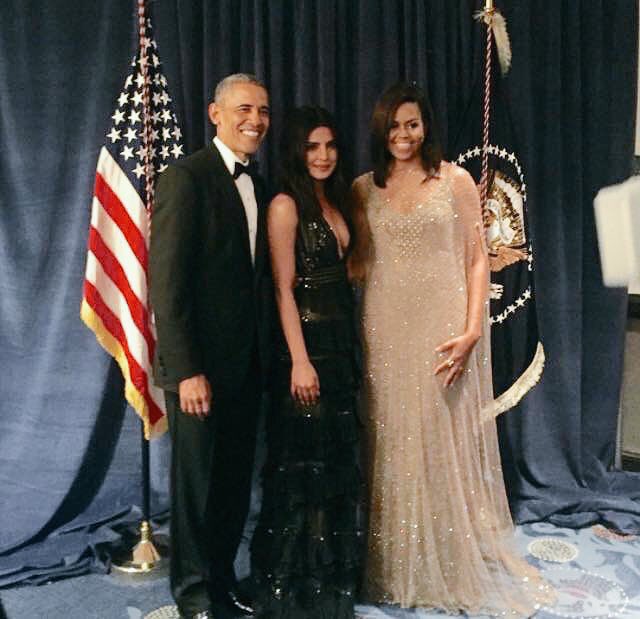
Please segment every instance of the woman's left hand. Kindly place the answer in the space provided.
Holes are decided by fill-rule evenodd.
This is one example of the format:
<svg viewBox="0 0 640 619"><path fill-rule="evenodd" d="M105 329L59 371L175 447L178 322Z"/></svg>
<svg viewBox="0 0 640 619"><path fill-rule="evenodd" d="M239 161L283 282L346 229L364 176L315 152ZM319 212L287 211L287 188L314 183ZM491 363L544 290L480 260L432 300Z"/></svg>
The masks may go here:
<svg viewBox="0 0 640 619"><path fill-rule="evenodd" d="M481 336L471 333L466 333L453 338L445 342L436 348L436 352L441 353L449 352L448 358L439 365L437 367L434 372L436 375L446 370L446 374L443 385L450 388L464 371L468 356Z"/></svg>

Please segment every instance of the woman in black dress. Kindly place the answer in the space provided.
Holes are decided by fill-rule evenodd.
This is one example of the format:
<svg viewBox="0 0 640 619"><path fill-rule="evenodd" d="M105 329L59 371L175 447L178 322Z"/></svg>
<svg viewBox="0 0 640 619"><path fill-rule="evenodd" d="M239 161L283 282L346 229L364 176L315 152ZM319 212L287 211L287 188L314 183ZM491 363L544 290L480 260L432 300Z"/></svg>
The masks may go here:
<svg viewBox="0 0 640 619"><path fill-rule="evenodd" d="M341 176L336 130L332 116L320 107L304 107L294 110L285 122L281 146L281 191L272 201L268 214L270 249L280 321L278 355L272 387L272 409L268 423L268 455L263 477L264 493L262 510L252 549L255 574L262 594L258 598L258 617L302 619L352 619L354 590L358 577L360 534L356 523L360 483L356 445L359 430L354 408L357 380L352 290L347 277L344 258L350 244L349 220L346 214L347 188Z"/></svg>

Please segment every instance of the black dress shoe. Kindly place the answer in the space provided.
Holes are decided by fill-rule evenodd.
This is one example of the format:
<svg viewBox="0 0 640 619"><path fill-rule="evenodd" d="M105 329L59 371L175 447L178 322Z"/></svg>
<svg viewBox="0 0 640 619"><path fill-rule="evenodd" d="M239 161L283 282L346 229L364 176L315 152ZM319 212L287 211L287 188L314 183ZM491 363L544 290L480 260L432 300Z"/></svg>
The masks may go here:
<svg viewBox="0 0 640 619"><path fill-rule="evenodd" d="M216 619L210 610L203 610L205 611L200 611L194 614L185 615L181 615L181 619Z"/></svg>
<svg viewBox="0 0 640 619"><path fill-rule="evenodd" d="M181 619L235 619L239 614L231 610L229 603L223 602L213 602L210 610L201 611L194 614L181 615Z"/></svg>
<svg viewBox="0 0 640 619"><path fill-rule="evenodd" d="M242 592L239 589L235 588L228 591L228 602L232 610L239 616L248 616L254 614L254 602L247 594Z"/></svg>
<svg viewBox="0 0 640 619"><path fill-rule="evenodd" d="M209 619L235 619L239 616L239 612L233 608L229 602L225 600L226 601L216 601L211 604L211 609L210 614L206 617Z"/></svg>

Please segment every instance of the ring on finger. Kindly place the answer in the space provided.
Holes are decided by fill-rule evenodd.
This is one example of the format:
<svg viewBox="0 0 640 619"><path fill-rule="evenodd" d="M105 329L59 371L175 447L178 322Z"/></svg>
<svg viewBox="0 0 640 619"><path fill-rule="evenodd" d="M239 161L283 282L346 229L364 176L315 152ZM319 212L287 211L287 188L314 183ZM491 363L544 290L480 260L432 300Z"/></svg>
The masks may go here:
<svg viewBox="0 0 640 619"><path fill-rule="evenodd" d="M454 361L453 359L449 359L446 364L448 366L446 367L452 368L454 365Z"/></svg>

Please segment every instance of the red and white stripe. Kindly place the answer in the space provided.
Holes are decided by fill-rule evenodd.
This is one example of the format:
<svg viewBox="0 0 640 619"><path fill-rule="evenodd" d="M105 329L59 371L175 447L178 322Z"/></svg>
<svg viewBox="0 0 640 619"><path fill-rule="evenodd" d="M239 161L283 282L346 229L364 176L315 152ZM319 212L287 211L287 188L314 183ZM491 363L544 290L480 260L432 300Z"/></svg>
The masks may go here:
<svg viewBox="0 0 640 619"><path fill-rule="evenodd" d="M82 308L82 318L95 333L99 341L118 362L125 380L125 394L129 402L145 422L145 434L150 437L166 430L166 415L162 390L152 384L151 368L155 343L155 334L148 305L147 262L148 258L149 218L142 199L118 164L103 146L97 165Z"/></svg>

